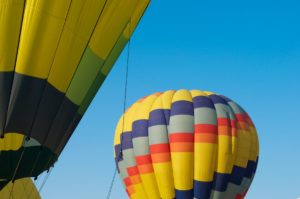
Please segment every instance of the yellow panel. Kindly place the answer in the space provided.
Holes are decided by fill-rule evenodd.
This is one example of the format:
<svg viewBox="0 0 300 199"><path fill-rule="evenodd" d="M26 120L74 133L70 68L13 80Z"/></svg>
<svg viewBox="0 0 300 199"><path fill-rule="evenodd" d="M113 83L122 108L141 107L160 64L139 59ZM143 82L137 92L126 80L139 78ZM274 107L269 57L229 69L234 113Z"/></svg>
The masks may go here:
<svg viewBox="0 0 300 199"><path fill-rule="evenodd" d="M174 95L172 101L173 104L174 102L183 100L192 102L192 100L191 93L187 90L178 90Z"/></svg>
<svg viewBox="0 0 300 199"><path fill-rule="evenodd" d="M13 71L14 69L16 59L18 43L19 39L21 23L23 14L24 4L24 0L1 0L0 3L0 71Z"/></svg>
<svg viewBox="0 0 300 199"><path fill-rule="evenodd" d="M148 198L144 190L144 188L142 184L140 182L139 184L135 184L134 187L134 188L136 192L135 195L134 193L135 198L143 198L148 199Z"/></svg>
<svg viewBox="0 0 300 199"><path fill-rule="evenodd" d="M62 34L60 41L53 63L50 74L48 80L53 86L62 92L66 92L75 71L80 61L82 55L86 47L90 37L102 10L105 2L105 0L77 0L72 2Z"/></svg>
<svg viewBox="0 0 300 199"><path fill-rule="evenodd" d="M169 109L167 110L171 109L172 101L173 97L176 92L175 90L170 90L165 92L164 92L162 96L163 109Z"/></svg>
<svg viewBox="0 0 300 199"><path fill-rule="evenodd" d="M12 150L14 151L20 149L22 147L24 139L24 135L17 133L5 133L4 136L4 138L0 139L0 151L5 151Z"/></svg>
<svg viewBox="0 0 300 199"><path fill-rule="evenodd" d="M198 181L201 181L208 182L213 180L216 165L217 157L218 146L216 144L208 143L195 143L194 156L194 179Z"/></svg>
<svg viewBox="0 0 300 199"><path fill-rule="evenodd" d="M150 111L152 111L158 109L169 109L171 108L172 100L173 96L175 92L174 90L168 90L170 91L163 92L155 101L152 106Z"/></svg>
<svg viewBox="0 0 300 199"><path fill-rule="evenodd" d="M105 60L113 47L120 36L124 31L129 21L130 17L137 5L138 0L109 0L104 10L96 27L92 37L89 45L93 52L102 59Z"/></svg>
<svg viewBox="0 0 300 199"><path fill-rule="evenodd" d="M129 23L123 33L126 38L129 39L129 38L132 34L141 18L150 1L151 0L139 0L135 9L132 15L131 16L130 21L130 25Z"/></svg>
<svg viewBox="0 0 300 199"><path fill-rule="evenodd" d="M258 154L259 151L257 150L259 150L258 145L258 137L256 131L254 127L250 127L250 133L249 131L251 138L251 148L250 155L249 159L253 161L256 161Z"/></svg>
<svg viewBox="0 0 300 199"><path fill-rule="evenodd" d="M30 178L22 178L24 179L19 179L15 181L14 185L11 183L10 183L3 188L0 192L0 198L7 199L9 199L9 197L17 199L39 199L41 198L34 184ZM11 191L12 187L14 189Z"/></svg>
<svg viewBox="0 0 300 199"><path fill-rule="evenodd" d="M248 161L250 157L250 156L251 138L249 132L238 128L237 133L238 142L237 147L237 153L234 164L241 167L246 168L247 166Z"/></svg>
<svg viewBox="0 0 300 199"><path fill-rule="evenodd" d="M209 95L205 92L198 90L194 90L190 91L190 92L193 98L197 96L207 96Z"/></svg>
<svg viewBox="0 0 300 199"><path fill-rule="evenodd" d="M228 173L228 174L232 172L233 163L234 161L234 157L232 153L232 138L231 136L223 135L218 135L218 162L216 170L219 173Z"/></svg>
<svg viewBox="0 0 300 199"><path fill-rule="evenodd" d="M175 188L179 190L189 190L193 188L193 179L192 181L194 175L193 172L194 170L193 165L189 164L194 161L194 153L192 152L172 152L171 155L173 171L174 181Z"/></svg>
<svg viewBox="0 0 300 199"><path fill-rule="evenodd" d="M41 0L26 0L26 7L23 20L22 28L22 32L20 41L18 54L16 67L16 71L19 73L36 77L45 79L48 75L50 68L52 64L60 37L67 13L69 8L70 0L53 0L49 1Z"/></svg>
<svg viewBox="0 0 300 199"><path fill-rule="evenodd" d="M127 110L120 119L117 125L115 133L114 142L114 146L118 144L120 144L120 136L122 132L127 132L132 131L132 123L134 116L134 114L136 110L140 105L138 102L134 104L129 108ZM125 121L124 124L123 126L123 121Z"/></svg>
<svg viewBox="0 0 300 199"><path fill-rule="evenodd" d="M161 93L156 93L147 97L141 102L140 103L139 107L134 116L133 121L140 120L145 119L143 120L148 120L149 118L149 113L151 109L152 105L157 98L160 94Z"/></svg>
<svg viewBox="0 0 300 199"><path fill-rule="evenodd" d="M175 192L173 176L173 171L171 162L167 162L165 163L157 163L153 164L156 180L157 181L161 197L162 198L164 199L175 198Z"/></svg>
<svg viewBox="0 0 300 199"><path fill-rule="evenodd" d="M146 174L141 174L140 177L141 177L143 186L146 193L148 197L148 198L153 199L160 199L160 198L157 186L155 179L154 173L150 173Z"/></svg>
<svg viewBox="0 0 300 199"><path fill-rule="evenodd" d="M216 94L216 93L208 91L202 91L207 95L212 95Z"/></svg>

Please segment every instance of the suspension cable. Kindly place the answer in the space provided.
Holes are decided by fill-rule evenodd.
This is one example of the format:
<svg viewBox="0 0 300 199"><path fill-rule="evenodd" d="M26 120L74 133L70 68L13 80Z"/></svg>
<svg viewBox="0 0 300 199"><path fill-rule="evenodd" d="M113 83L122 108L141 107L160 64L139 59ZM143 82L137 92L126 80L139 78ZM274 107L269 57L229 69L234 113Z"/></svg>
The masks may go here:
<svg viewBox="0 0 300 199"><path fill-rule="evenodd" d="M44 186L49 178L49 176L50 176L53 169L53 168L52 166L46 175L39 189L38 190L39 193L41 193L41 192L44 187Z"/></svg>
<svg viewBox="0 0 300 199"><path fill-rule="evenodd" d="M126 104L127 98L128 77L129 67L130 49L131 33L131 17L128 23L129 27L129 38L127 46L127 55L126 62L125 81L124 90L123 109L123 116L122 123L121 140L120 149L120 153L116 155L117 161L118 161L122 158L123 154L122 150L123 136L125 121ZM109 188L106 199L110 199L116 176L117 172L117 167L116 165L114 172Z"/></svg>

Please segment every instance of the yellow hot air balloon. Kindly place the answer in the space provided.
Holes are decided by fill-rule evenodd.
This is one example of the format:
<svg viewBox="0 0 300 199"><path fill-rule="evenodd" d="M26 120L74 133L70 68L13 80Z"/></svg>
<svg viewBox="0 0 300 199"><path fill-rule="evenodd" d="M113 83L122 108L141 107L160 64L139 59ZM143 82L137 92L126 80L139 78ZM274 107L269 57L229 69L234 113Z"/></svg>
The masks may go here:
<svg viewBox="0 0 300 199"><path fill-rule="evenodd" d="M12 198L21 199L41 199L39 193L34 184L30 178L23 178L25 179L20 179L15 181L13 185L13 183L10 183L4 188L0 191L0 198L3 199L8 199Z"/></svg>
<svg viewBox="0 0 300 199"><path fill-rule="evenodd" d="M130 107L121 118L116 129L114 144L116 165L121 179L130 198L135 199L169 199L173 198L180 199L243 199L249 188L255 173L257 165L259 148L257 134L253 123L248 115L238 104L224 96L210 92L181 90L175 91L171 90L161 93L156 93L139 100Z"/></svg>
<svg viewBox="0 0 300 199"><path fill-rule="evenodd" d="M2 138L0 142L0 181L4 182L24 177L37 176L54 164L108 73L129 39L150 1L148 0L18 0L0 0L0 134Z"/></svg>

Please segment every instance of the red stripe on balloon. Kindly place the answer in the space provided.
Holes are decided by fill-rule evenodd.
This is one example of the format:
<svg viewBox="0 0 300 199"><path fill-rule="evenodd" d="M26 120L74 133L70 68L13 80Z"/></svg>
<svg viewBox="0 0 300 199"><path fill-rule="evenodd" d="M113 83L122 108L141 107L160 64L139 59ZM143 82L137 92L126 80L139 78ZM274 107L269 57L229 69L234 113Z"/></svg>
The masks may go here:
<svg viewBox="0 0 300 199"><path fill-rule="evenodd" d="M195 124L195 133L206 133L217 134L217 131L218 129L216 125L208 124Z"/></svg>
<svg viewBox="0 0 300 199"><path fill-rule="evenodd" d="M152 162L151 155L149 154L147 155L141 156L137 156L136 159L136 161L138 165L151 164Z"/></svg>
<svg viewBox="0 0 300 199"><path fill-rule="evenodd" d="M194 134L192 133L173 133L169 135L169 139L170 143L183 142L194 142Z"/></svg>
<svg viewBox="0 0 300 199"><path fill-rule="evenodd" d="M165 144L154 144L150 146L150 152L153 153L166 153L170 152L170 147L168 143L163 143Z"/></svg>

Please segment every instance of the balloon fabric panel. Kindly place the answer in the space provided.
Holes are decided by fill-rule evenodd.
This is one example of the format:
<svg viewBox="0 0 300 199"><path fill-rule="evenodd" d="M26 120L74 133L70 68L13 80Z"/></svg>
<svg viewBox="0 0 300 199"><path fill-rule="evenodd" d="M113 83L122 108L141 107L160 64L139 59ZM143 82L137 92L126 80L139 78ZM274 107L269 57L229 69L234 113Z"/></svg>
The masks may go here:
<svg viewBox="0 0 300 199"><path fill-rule="evenodd" d="M120 119L116 129L114 145L115 153L115 159L119 174L125 188L130 198L190 198L209 199L226 198L231 199L244 198L254 177L258 160L258 137L253 123L248 115L238 104L224 96L209 92L195 90L191 91L185 90L179 90L153 94L139 100L130 107Z"/></svg>
<svg viewBox="0 0 300 199"><path fill-rule="evenodd" d="M30 178L23 178L25 179L20 179L15 181L13 185L13 183L8 183L0 192L0 198L6 199L9 198L28 199L40 199L41 197L37 189L34 184ZM1 181L0 183L1 185Z"/></svg>
<svg viewBox="0 0 300 199"><path fill-rule="evenodd" d="M0 90L1 97L0 104L0 133L3 139L0 143L0 160L3 170L0 169L0 180L11 180L20 159L20 163L15 178L30 176L36 177L43 171L48 170L52 166L59 156L101 85L128 41L149 3L149 0L136 0L132 1L126 0L117 1L113 0L55 0L51 1L37 0L2 0L0 4ZM15 137L18 141L23 134L21 144L11 150L7 150L7 145L10 141L9 137Z"/></svg>

